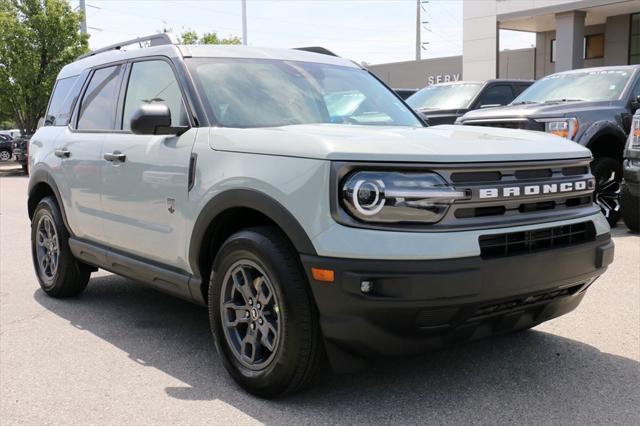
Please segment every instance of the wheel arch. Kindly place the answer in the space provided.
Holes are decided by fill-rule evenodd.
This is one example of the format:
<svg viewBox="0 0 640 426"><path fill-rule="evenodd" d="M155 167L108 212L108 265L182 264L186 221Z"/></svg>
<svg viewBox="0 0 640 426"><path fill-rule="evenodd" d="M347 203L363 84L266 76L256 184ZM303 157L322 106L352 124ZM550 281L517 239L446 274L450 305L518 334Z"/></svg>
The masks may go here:
<svg viewBox="0 0 640 426"><path fill-rule="evenodd" d="M592 125L583 136L583 140L586 140L585 146L590 149L593 155L594 159L600 157L610 157L622 162L624 148L627 136L622 128L609 122L597 122Z"/></svg>
<svg viewBox="0 0 640 426"><path fill-rule="evenodd" d="M29 219L32 219L36 208L41 199L47 196L53 196L56 200L61 212L63 221L70 235L73 235L68 222L64 206L60 192L52 176L45 170L40 169L31 173L28 188L27 207Z"/></svg>
<svg viewBox="0 0 640 426"><path fill-rule="evenodd" d="M316 251L310 239L296 218L279 202L266 194L250 189L233 189L221 193L209 200L198 216L191 234L188 256L189 263L194 276L201 278L201 290L205 301L207 300L208 282L211 271L211 266L219 249L228 236L241 229L254 226L270 225L279 228L299 254L315 255Z"/></svg>

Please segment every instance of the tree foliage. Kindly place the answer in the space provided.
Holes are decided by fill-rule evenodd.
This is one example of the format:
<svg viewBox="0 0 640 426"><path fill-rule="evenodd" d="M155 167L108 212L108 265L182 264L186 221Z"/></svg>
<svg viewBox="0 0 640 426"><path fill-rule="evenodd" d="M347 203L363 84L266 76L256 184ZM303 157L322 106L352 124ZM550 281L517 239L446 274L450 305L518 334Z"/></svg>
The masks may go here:
<svg viewBox="0 0 640 426"><path fill-rule="evenodd" d="M66 0L0 0L0 116L11 118L22 132L27 134L35 132L39 118L43 116L57 75L62 67L88 50L88 36L79 33L79 29L82 15L73 11Z"/></svg>
<svg viewBox="0 0 640 426"><path fill-rule="evenodd" d="M232 36L228 38L220 38L216 32L205 33L200 37L196 31L190 30L182 33L179 39L182 44L212 44L233 45L237 45L241 44L241 38L236 36Z"/></svg>

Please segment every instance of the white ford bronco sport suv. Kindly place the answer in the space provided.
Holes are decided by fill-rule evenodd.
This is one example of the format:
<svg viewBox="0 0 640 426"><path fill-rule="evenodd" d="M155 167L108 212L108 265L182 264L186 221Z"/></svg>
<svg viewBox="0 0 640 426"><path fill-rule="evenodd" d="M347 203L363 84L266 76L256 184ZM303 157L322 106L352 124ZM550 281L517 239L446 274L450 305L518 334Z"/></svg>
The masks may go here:
<svg viewBox="0 0 640 426"><path fill-rule="evenodd" d="M310 381L324 355L338 371L359 367L367 357L416 353L458 341L532 327L577 308L587 289L612 261L613 247L607 222L592 199L594 180L589 170L590 152L577 144L553 135L519 130L452 126L425 127L419 116L374 76L349 60L318 52L223 46L185 46L174 44L168 35L137 39L152 46L125 51L121 45L94 52L64 67L58 77L43 125L30 141L28 212L31 219L33 263L42 289L52 297L71 297L83 292L93 271L102 268L208 307L211 329L223 363L233 378L250 392L267 397L293 391Z"/></svg>

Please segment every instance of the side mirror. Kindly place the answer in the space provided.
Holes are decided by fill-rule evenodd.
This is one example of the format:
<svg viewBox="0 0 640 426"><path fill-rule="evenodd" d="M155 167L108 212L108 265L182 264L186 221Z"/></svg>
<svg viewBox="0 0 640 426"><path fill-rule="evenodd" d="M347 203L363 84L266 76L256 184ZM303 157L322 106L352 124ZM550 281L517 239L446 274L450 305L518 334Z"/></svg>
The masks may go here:
<svg viewBox="0 0 640 426"><path fill-rule="evenodd" d="M635 113L635 110L640 109L640 94L633 99L631 100L630 105L631 107L634 111Z"/></svg>
<svg viewBox="0 0 640 426"><path fill-rule="evenodd" d="M171 126L171 112L167 105L160 103L154 103L152 104L142 104L132 115L130 124L131 130L134 134L145 135L181 135L190 128L186 126L174 127Z"/></svg>

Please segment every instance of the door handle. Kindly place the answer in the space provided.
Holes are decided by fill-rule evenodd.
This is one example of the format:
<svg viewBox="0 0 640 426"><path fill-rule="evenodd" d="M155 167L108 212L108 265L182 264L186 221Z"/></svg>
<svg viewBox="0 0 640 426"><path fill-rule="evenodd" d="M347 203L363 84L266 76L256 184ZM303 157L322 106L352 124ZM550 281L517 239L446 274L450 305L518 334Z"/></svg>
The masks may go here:
<svg viewBox="0 0 640 426"><path fill-rule="evenodd" d="M115 163L119 162L122 163L126 161L126 155L118 151L114 151L113 153L105 153L103 157L106 161L114 162Z"/></svg>
<svg viewBox="0 0 640 426"><path fill-rule="evenodd" d="M54 155L57 157L62 158L69 158L71 154L71 153L69 150L65 149L57 149L54 151Z"/></svg>

